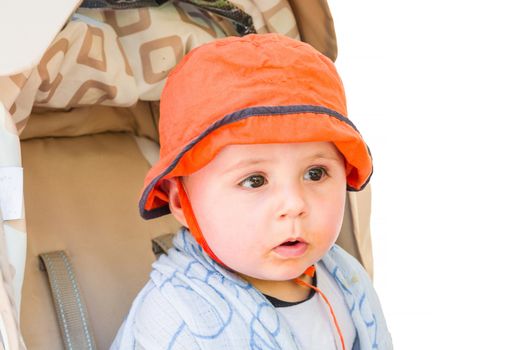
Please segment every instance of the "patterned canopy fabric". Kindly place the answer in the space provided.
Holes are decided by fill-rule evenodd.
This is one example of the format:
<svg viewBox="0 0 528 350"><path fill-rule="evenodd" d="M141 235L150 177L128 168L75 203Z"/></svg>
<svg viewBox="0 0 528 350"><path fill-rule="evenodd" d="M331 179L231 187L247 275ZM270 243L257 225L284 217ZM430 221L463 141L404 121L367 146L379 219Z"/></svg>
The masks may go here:
<svg viewBox="0 0 528 350"><path fill-rule="evenodd" d="M33 106L66 109L82 106L99 104L124 107L133 105L138 99L152 101L158 100L168 72L190 49L217 38L237 34L232 22L192 4L179 2L165 4L161 6L122 10L90 9L80 8L51 44L38 65L29 71L6 77L0 77L0 98L21 133ZM257 33L278 32L299 40L295 18L287 1L267 1L253 2L246 0L239 0L233 3L250 15Z"/></svg>

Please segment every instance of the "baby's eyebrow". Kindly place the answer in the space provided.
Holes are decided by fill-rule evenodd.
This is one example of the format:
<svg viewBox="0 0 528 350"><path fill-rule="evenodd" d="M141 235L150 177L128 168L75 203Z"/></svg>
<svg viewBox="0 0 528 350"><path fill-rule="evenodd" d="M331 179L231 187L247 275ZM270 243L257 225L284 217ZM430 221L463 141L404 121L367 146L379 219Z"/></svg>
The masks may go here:
<svg viewBox="0 0 528 350"><path fill-rule="evenodd" d="M233 164L228 165L223 173L229 173L242 168L262 164L268 163L273 160L263 158L245 158ZM304 157L304 161L327 160L338 162L342 162L344 160L340 156L336 154L326 153L317 153Z"/></svg>
<svg viewBox="0 0 528 350"><path fill-rule="evenodd" d="M307 160L312 160L321 159L332 160L340 162L342 161L341 157L340 157L337 155L331 154L317 153L317 154L309 156L306 157Z"/></svg>
<svg viewBox="0 0 528 350"><path fill-rule="evenodd" d="M225 171L225 173L228 173L243 167L251 166L269 162L269 160L262 158L250 158L248 159L244 159L233 164L228 166L228 167Z"/></svg>

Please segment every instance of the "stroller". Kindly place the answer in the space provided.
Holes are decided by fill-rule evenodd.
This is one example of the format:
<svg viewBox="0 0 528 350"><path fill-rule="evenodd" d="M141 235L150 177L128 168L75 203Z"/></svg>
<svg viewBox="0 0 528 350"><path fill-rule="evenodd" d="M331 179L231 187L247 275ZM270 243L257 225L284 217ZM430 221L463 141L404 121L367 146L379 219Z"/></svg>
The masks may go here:
<svg viewBox="0 0 528 350"><path fill-rule="evenodd" d="M277 32L309 43L334 61L338 52L331 14L325 0L126 0L65 0L59 4L46 2L46 13L34 27L34 33L1 33L16 39L17 48L11 46L0 62L0 191L3 191L0 209L0 270L3 278L0 287L0 349L108 349L135 296L147 281L153 260L170 247L172 236L181 225L170 215L145 222L139 217L137 202L145 174L158 157L159 149L157 128L160 94L168 72L192 48L220 37L253 33ZM361 192L349 194L344 221L338 243L358 259L372 276L372 259L369 224L370 210L370 186Z"/></svg>

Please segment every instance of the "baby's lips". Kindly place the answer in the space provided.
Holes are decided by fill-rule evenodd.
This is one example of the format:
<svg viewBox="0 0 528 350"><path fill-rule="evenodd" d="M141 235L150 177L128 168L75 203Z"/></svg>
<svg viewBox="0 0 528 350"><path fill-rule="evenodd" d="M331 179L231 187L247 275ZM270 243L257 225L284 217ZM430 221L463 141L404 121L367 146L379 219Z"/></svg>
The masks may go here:
<svg viewBox="0 0 528 350"><path fill-rule="evenodd" d="M292 237L285 240L280 244L277 246L287 245L287 244L292 242L307 243L302 237Z"/></svg>
<svg viewBox="0 0 528 350"><path fill-rule="evenodd" d="M284 258L294 258L302 256L306 251L308 247L308 243L304 242L299 239L295 240L288 240L279 245L273 249L275 253Z"/></svg>

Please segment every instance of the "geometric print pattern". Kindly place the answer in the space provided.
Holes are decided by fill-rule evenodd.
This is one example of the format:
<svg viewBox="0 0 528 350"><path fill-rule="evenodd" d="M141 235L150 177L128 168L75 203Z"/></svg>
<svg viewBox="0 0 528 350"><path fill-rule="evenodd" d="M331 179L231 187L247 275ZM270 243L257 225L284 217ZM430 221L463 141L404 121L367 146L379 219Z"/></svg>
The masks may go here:
<svg viewBox="0 0 528 350"><path fill-rule="evenodd" d="M129 107L139 100L158 101L168 72L192 49L214 39L236 34L232 24L220 17L187 3L179 2L168 2L161 6L120 10L79 8L48 48L36 67L16 75L0 77L0 99L16 125L19 133L23 130L33 106L62 109L91 105L103 105ZM276 32L300 39L293 13L287 0L236 0L231 2L250 15L258 33Z"/></svg>

